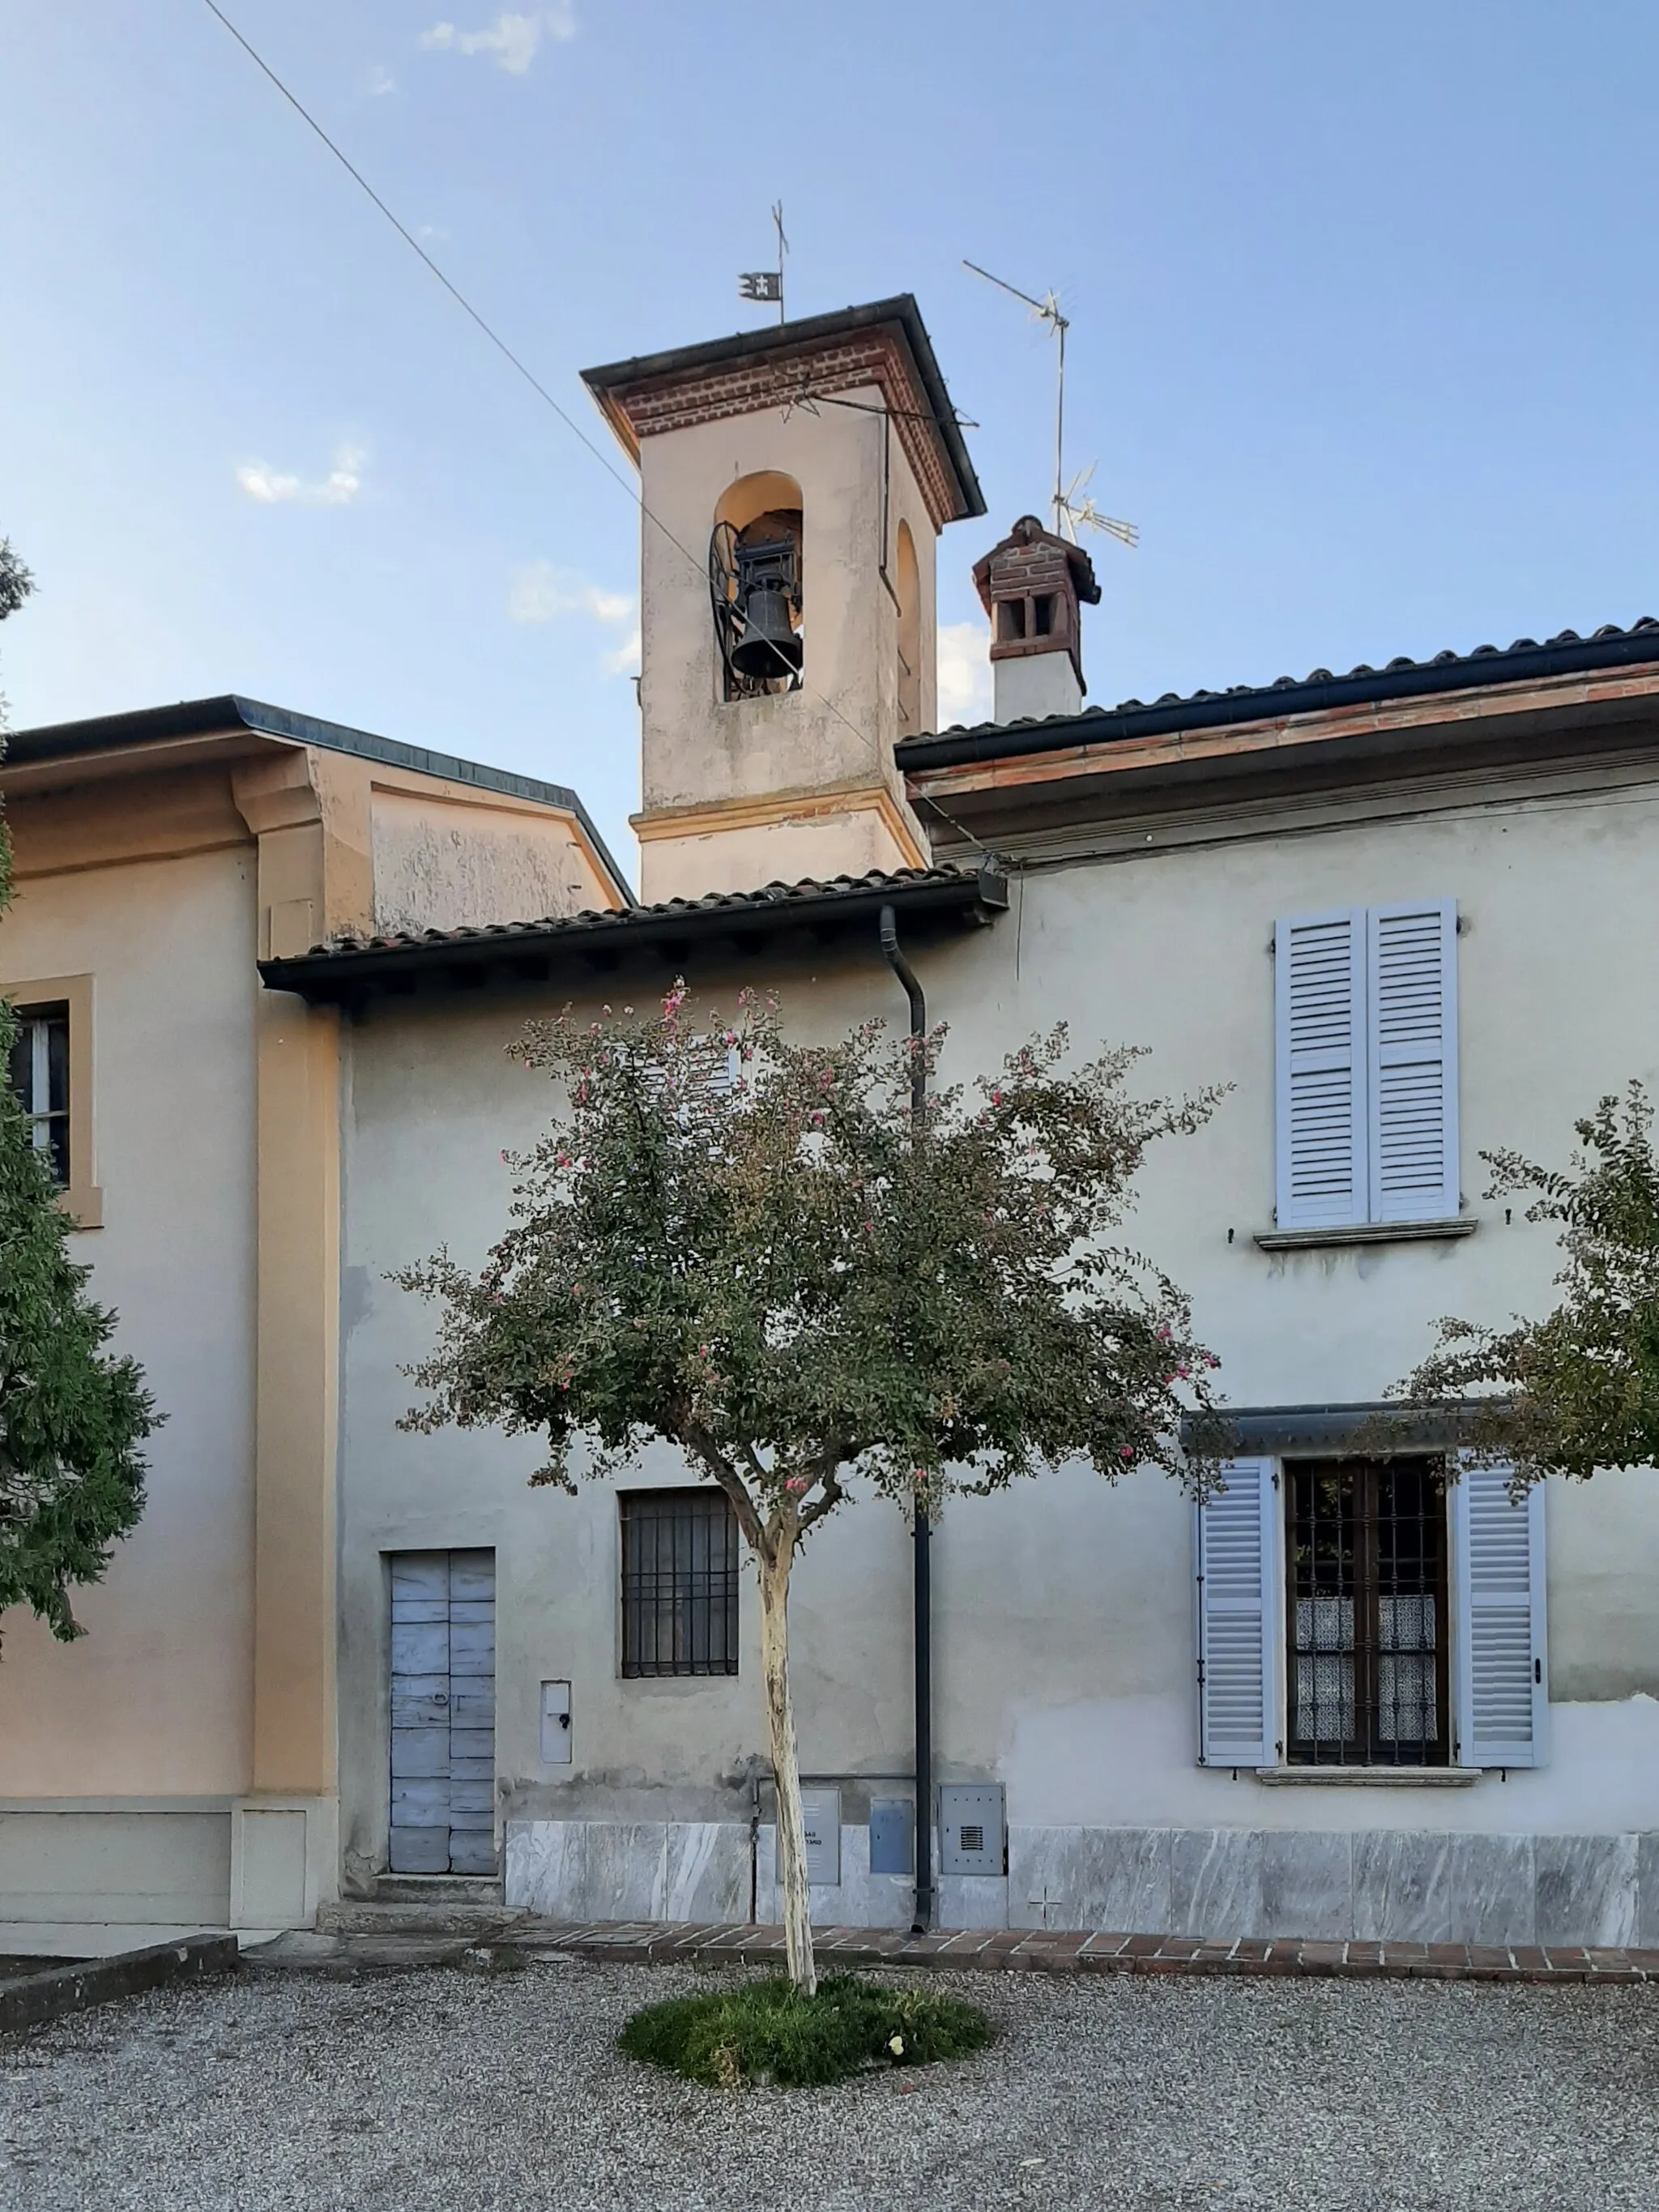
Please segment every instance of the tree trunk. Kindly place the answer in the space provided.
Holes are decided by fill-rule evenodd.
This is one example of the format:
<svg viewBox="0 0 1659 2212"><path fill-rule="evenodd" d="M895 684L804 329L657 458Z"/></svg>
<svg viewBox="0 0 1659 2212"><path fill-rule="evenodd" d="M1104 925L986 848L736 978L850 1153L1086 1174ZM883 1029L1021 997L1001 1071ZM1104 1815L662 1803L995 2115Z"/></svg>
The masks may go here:
<svg viewBox="0 0 1659 2212"><path fill-rule="evenodd" d="M795 1729L788 1680L787 1605L793 1546L792 1532L778 1532L773 1560L760 1562L762 1656L776 1801L776 1859L788 1975L797 1990L809 1996L816 1993L817 1982L811 1939L805 1838Z"/></svg>

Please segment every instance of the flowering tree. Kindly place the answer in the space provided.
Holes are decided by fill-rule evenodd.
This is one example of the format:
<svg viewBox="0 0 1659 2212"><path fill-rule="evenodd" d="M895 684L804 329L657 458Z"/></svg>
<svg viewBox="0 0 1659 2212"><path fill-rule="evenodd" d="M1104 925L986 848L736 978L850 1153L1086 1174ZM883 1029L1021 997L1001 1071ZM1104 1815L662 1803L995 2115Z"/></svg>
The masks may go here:
<svg viewBox="0 0 1659 2212"><path fill-rule="evenodd" d="M442 1308L436 1349L410 1373L431 1395L406 1426L495 1425L546 1435L548 1462L534 1480L574 1490L574 1474L611 1477L651 1437L670 1440L726 1496L757 1565L788 1972L799 1989L815 1989L801 1807L787 1663L787 1601L793 1560L811 1530L859 1489L932 1510L949 1490L997 1491L1052 1462L1082 1456L1109 1479L1145 1462L1195 1480L1176 1441L1182 1412L1206 1407L1210 1356L1194 1341L1188 1302L1168 1279L1115 1243L1134 1172L1154 1139L1198 1127L1214 1095L1173 1102L1131 1096L1124 1049L1068 1069L1065 1030L1025 1046L973 1095L948 1089L912 1121L913 1054L936 1060L943 1032L919 1046L869 1024L830 1046L789 1043L773 1006L743 999L732 1026L694 1025L679 986L653 1018L535 1025L515 1053L562 1084L562 1105L534 1150L511 1160L519 1177L510 1225L477 1277L442 1254L396 1279Z"/></svg>
<svg viewBox="0 0 1659 2212"><path fill-rule="evenodd" d="M1623 1101L1605 1096L1591 1116L1575 1124L1583 1150L1566 1172L1545 1169L1510 1151L1483 1154L1493 1174L1489 1199L1533 1193L1528 1219L1558 1223L1565 1263L1554 1279L1562 1295L1553 1311L1537 1322L1516 1318L1510 1328L1496 1331L1451 1318L1440 1322L1438 1346L1400 1390L1417 1404L1463 1406L1469 1444L1481 1456L1512 1462L1520 1485L1552 1474L1587 1480L1598 1468L1659 1465L1659 1164L1653 1146L1651 1104L1640 1084L1632 1084Z"/></svg>

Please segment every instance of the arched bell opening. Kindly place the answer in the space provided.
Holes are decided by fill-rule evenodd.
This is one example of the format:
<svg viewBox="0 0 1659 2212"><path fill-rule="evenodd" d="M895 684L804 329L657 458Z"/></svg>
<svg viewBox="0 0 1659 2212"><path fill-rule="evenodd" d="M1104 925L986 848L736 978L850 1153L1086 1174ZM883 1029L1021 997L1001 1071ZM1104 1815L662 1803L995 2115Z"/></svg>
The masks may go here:
<svg viewBox="0 0 1659 2212"><path fill-rule="evenodd" d="M801 488L794 478L776 471L757 471L728 484L717 502L709 550L711 607L722 671L723 696L727 701L776 694L799 688L804 656L803 507Z"/></svg>
<svg viewBox="0 0 1659 2212"><path fill-rule="evenodd" d="M917 734L921 726L922 675L920 567L914 540L908 521L899 520L895 562L895 592L897 603L897 671L896 699L899 736Z"/></svg>

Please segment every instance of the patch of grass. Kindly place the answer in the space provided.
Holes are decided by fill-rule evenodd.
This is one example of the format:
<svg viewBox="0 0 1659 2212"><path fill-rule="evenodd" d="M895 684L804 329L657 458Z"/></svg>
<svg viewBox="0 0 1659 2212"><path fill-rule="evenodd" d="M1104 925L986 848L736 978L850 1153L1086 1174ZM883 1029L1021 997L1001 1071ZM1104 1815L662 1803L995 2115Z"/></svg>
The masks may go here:
<svg viewBox="0 0 1659 2212"><path fill-rule="evenodd" d="M963 2057L987 2046L995 2033L987 2016L968 2002L920 1987L884 1989L848 1975L822 1980L815 1997L804 1999L783 1977L647 2006L629 2018L618 2040L625 2054L708 2086L734 2089L763 2078L788 2087L837 2082L869 2068L916 2065Z"/></svg>

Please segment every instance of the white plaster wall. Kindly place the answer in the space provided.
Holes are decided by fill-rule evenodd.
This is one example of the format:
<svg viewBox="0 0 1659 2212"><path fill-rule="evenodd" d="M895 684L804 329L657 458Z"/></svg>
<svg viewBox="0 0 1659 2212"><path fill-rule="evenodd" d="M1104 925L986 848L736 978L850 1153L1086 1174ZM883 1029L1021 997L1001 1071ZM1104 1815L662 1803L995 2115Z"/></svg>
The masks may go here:
<svg viewBox="0 0 1659 2212"><path fill-rule="evenodd" d="M951 1024L945 1079L989 1066L1030 1032L1066 1018L1080 1049L1122 1040L1152 1048L1136 1080L1162 1089L1234 1085L1204 1133L1170 1142L1149 1164L1130 1234L1190 1290L1233 1403L1372 1400L1415 1364L1443 1313L1488 1320L1546 1306L1557 1255L1552 1236L1484 1200L1480 1148L1505 1144L1563 1159L1575 1115L1634 1074L1655 1081L1656 1035L1629 1015L1651 999L1659 910L1651 804L1611 806L1549 801L1030 874L995 929L917 954L934 1017ZM1194 1765L1190 1509L1164 1477L1137 1474L1114 1488L1073 1468L999 1498L952 1500L935 1543L937 1749L940 1778L1004 1779L1011 1825L1576 1833L1659 1828L1659 1493L1650 1475L1607 1476L1548 1500L1554 1752L1547 1767L1461 1790L1273 1789ZM427 1340L421 1311L376 1280L380 1269L444 1243L475 1260L502 1217L507 1184L497 1153L528 1134L544 1101L500 1051L533 1003L380 1012L355 1038L346 1240L368 1287L347 1366L345 1722L361 1845L382 1791L375 1550L395 1542L495 1543L502 1547L501 1770L513 1810L533 1817L732 1819L763 1743L751 1609L737 1682L628 1684L617 1679L615 1501L525 1491L534 1450L489 1436L403 1438L391 1426L406 1394L392 1370ZM1250 1240L1272 1223L1272 924L1285 912L1431 895L1459 902L1464 1194L1479 1230L1459 1243L1268 1256ZM796 1580L795 1651L803 1765L818 1773L902 1769L909 1755L909 1540L897 1511L878 1504L848 1510L810 1548ZM879 963L814 958L743 978L776 983L799 1024L819 1034L903 1004ZM533 1702L542 1674L574 1681L575 1763L556 1777L536 1766Z"/></svg>
<svg viewBox="0 0 1659 2212"><path fill-rule="evenodd" d="M725 420L646 439L641 448L642 496L664 526L642 533L642 689L644 804L647 810L883 779L902 801L902 787L890 757L897 730L896 610L878 573L883 556L883 424L878 416L828 403L816 414L774 411ZM719 497L735 479L764 470L787 473L803 487L805 689L763 700L727 702L720 698L704 560ZM891 439L886 523L890 553L901 518L908 521L915 544L925 653L923 707L932 704L936 534L897 438ZM842 395L861 408L883 404L873 386Z"/></svg>
<svg viewBox="0 0 1659 2212"><path fill-rule="evenodd" d="M74 1644L57 1644L32 1616L15 1610L0 1621L0 1799L226 1796L245 1789L250 1750L252 1608L255 929L252 848L24 881L0 929L0 981L91 973L94 979L95 1178L104 1191L104 1226L72 1239L73 1255L93 1264L92 1292L121 1316L113 1346L138 1358L167 1423L151 1441L148 1505L135 1534L116 1547L107 1579L73 1598L87 1634Z"/></svg>

